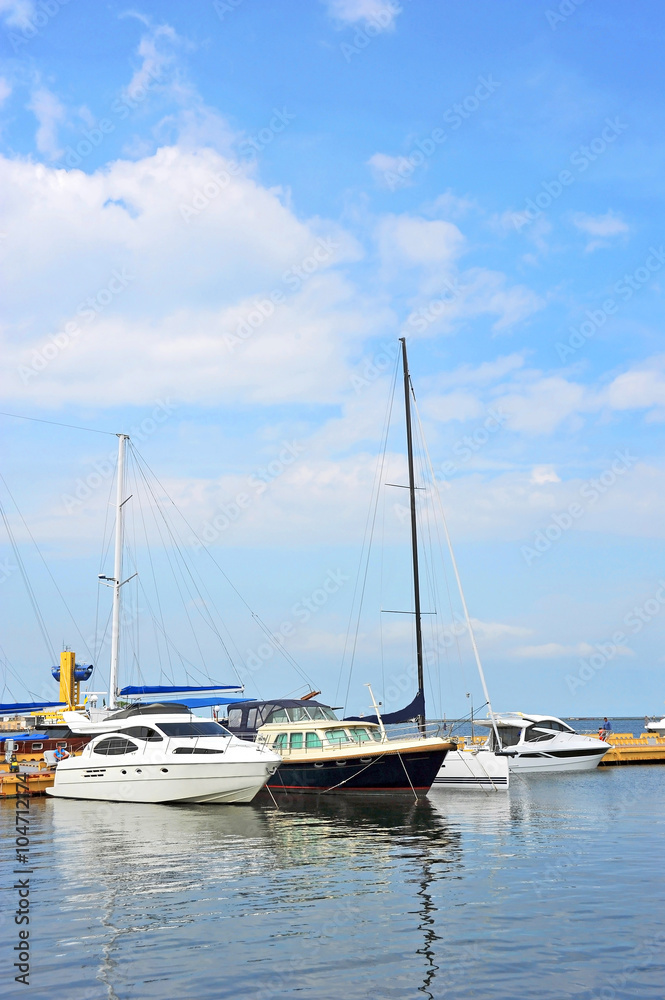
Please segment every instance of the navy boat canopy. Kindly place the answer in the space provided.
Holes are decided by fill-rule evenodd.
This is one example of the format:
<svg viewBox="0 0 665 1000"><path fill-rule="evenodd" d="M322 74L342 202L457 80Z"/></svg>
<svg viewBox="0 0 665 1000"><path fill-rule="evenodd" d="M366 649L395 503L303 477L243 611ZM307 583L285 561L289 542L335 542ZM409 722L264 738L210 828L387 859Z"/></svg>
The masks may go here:
<svg viewBox="0 0 665 1000"><path fill-rule="evenodd" d="M413 701L403 709L390 713L382 714L382 722L386 725L398 724L411 721L416 718L425 714L425 707L424 692L419 689ZM355 716L348 716L349 721L361 721L373 723L378 723L378 717L375 715L361 717Z"/></svg>

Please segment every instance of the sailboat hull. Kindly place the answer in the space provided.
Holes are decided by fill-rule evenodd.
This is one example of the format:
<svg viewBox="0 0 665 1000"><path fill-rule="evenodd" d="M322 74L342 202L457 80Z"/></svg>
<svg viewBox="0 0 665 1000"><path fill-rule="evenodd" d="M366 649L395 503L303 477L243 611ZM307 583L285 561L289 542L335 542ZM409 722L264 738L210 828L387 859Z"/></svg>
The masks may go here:
<svg viewBox="0 0 665 1000"><path fill-rule="evenodd" d="M495 755L493 751L483 749L472 751L459 749L449 753L436 776L433 785L433 789L478 790L487 792L505 790L509 787L509 765L507 757Z"/></svg>

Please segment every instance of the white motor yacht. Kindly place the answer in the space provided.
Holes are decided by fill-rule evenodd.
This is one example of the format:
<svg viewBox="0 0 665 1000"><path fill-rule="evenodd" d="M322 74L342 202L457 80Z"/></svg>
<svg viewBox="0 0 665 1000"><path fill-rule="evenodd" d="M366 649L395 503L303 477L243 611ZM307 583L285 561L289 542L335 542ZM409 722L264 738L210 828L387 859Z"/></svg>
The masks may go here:
<svg viewBox="0 0 665 1000"><path fill-rule="evenodd" d="M99 724L92 723L81 713L68 713L68 722L73 732L97 732L79 755L61 761L56 765L54 786L46 791L54 797L95 800L160 803L246 803L251 801L278 768L282 759L266 746L238 739L217 722L197 718L185 705L173 704L133 705L112 714L105 721L105 731L99 734Z"/></svg>
<svg viewBox="0 0 665 1000"><path fill-rule="evenodd" d="M501 747L495 746L496 738L491 719L477 720L477 724L491 728L487 746L508 758L510 772L521 773L571 771L593 770L612 746L608 743L594 737L580 735L560 719L555 717L517 713L495 714L494 719Z"/></svg>
<svg viewBox="0 0 665 1000"><path fill-rule="evenodd" d="M656 735L665 736L665 717L658 721L659 722L653 721L645 725L645 730Z"/></svg>

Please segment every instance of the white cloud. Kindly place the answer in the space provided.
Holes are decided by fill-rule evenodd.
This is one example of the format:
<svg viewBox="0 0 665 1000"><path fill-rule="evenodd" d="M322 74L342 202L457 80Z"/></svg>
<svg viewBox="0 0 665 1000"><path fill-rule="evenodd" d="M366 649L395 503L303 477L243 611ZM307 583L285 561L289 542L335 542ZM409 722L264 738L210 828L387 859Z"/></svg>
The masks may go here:
<svg viewBox="0 0 665 1000"><path fill-rule="evenodd" d="M393 156L382 153L374 153L366 163L370 166L375 181L381 186L393 191L396 184L400 186L408 186L413 183L411 179L413 169L407 158L403 156Z"/></svg>
<svg viewBox="0 0 665 1000"><path fill-rule="evenodd" d="M12 92L12 88L6 78L0 76L0 105L2 105L7 98Z"/></svg>
<svg viewBox="0 0 665 1000"><path fill-rule="evenodd" d="M382 31L394 29L395 19L402 9L396 0L324 0L328 9L330 16L343 25L352 25L360 22L366 26L371 25L376 29Z"/></svg>
<svg viewBox="0 0 665 1000"><path fill-rule="evenodd" d="M4 21L9 27L26 28L31 26L35 11L35 6L33 0L0 0L0 15Z"/></svg>
<svg viewBox="0 0 665 1000"><path fill-rule="evenodd" d="M551 466L535 466L532 471L530 481L536 485L543 485L549 483L557 483L561 481L560 478Z"/></svg>
<svg viewBox="0 0 665 1000"><path fill-rule="evenodd" d="M428 268L435 267L439 273L442 268L450 270L453 263L461 254L465 241L458 227L452 223L441 220L428 220L408 215L389 215L382 219L378 228L378 239L379 249L383 262L392 270L405 266L424 266Z"/></svg>
<svg viewBox="0 0 665 1000"><path fill-rule="evenodd" d="M577 213L573 218L574 225L582 232L592 237L585 247L587 253L599 248L610 246L612 238L620 236L626 236L631 228L617 215L610 210L605 215L592 216L585 213Z"/></svg>
<svg viewBox="0 0 665 1000"><path fill-rule="evenodd" d="M603 400L613 409L618 410L640 409L654 407L665 408L665 356L654 357L618 376L611 382L602 395Z"/></svg>
<svg viewBox="0 0 665 1000"><path fill-rule="evenodd" d="M43 86L32 92L29 107L33 112L39 124L35 139L37 149L52 159L56 159L62 155L58 140L58 126L64 121L66 116L65 109L56 96Z"/></svg>

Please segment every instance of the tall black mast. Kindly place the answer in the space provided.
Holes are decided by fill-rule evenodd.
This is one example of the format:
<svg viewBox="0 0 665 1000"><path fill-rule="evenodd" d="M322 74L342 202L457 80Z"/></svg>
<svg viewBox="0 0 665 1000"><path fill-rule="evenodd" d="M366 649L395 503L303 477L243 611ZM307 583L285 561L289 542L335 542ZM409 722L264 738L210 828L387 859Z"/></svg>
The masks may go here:
<svg viewBox="0 0 665 1000"><path fill-rule="evenodd" d="M406 338L399 338L402 345L402 357L403 363L408 463L412 546L412 553L416 634L417 669L418 689L419 693L424 693L424 683L421 614L419 577L415 489L411 412L411 385L408 366ZM419 716L417 720L421 730L424 726L424 716Z"/></svg>

